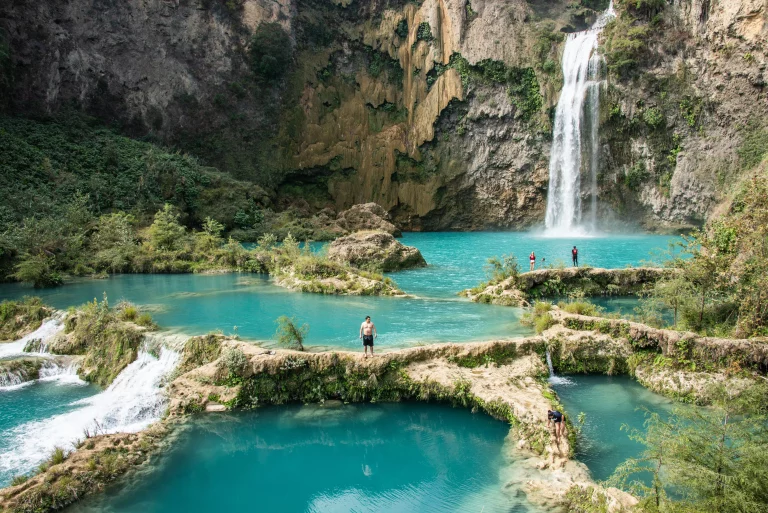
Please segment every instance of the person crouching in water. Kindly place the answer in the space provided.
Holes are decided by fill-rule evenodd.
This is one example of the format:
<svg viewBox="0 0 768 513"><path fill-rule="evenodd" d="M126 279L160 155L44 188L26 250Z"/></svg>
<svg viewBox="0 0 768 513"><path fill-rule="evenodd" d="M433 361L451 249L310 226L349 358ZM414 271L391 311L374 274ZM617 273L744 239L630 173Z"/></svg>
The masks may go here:
<svg viewBox="0 0 768 513"><path fill-rule="evenodd" d="M530 263L530 271L533 271L535 268L536 257L534 252L532 251L529 257Z"/></svg>
<svg viewBox="0 0 768 513"><path fill-rule="evenodd" d="M360 330L360 337L363 341L364 350L365 354L365 358L368 358L368 347L370 347L372 357L374 353L373 349L374 343L374 339L377 338L377 333L376 329L375 324L371 322L371 316L366 316L365 320L362 324Z"/></svg>
<svg viewBox="0 0 768 513"><path fill-rule="evenodd" d="M547 419L547 428L550 429L550 422L553 422L555 427L555 435L557 443L559 443L560 436L562 435L564 420L564 415L560 412L556 410L548 410Z"/></svg>

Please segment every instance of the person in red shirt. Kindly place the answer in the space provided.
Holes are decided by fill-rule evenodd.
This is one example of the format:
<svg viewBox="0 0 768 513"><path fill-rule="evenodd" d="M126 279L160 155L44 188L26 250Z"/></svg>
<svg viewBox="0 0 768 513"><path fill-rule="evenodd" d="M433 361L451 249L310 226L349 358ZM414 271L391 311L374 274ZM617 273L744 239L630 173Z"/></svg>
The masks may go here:
<svg viewBox="0 0 768 513"><path fill-rule="evenodd" d="M576 247L577 246L573 246L572 253L572 257L573 265L574 267L578 267L578 251Z"/></svg>
<svg viewBox="0 0 768 513"><path fill-rule="evenodd" d="M530 271L532 271L535 269L535 265L536 257L534 252L532 251L529 257L530 263Z"/></svg>

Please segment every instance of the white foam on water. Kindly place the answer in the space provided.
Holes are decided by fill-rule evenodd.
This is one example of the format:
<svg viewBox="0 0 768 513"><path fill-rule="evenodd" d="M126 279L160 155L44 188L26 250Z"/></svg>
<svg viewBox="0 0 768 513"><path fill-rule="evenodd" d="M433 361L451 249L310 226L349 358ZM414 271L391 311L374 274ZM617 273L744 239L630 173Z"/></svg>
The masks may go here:
<svg viewBox="0 0 768 513"><path fill-rule="evenodd" d="M72 403L78 409L49 418L26 423L11 430L3 435L14 441L0 455L0 470L17 474L29 471L46 459L56 446L69 450L74 442L83 439L86 431L92 434L139 431L161 418L168 403L164 388L164 380L179 362L179 353L162 347L158 359L145 350L141 350L136 360L125 368L108 388L97 395Z"/></svg>
<svg viewBox="0 0 768 513"><path fill-rule="evenodd" d="M43 321L41 325L38 329L18 340L13 342L4 343L0 343L0 358L4 358L44 354L47 354L45 349L49 340L63 329L63 323L58 318L50 318ZM24 348L32 340L41 340L41 351L38 353L28 353L24 352Z"/></svg>
<svg viewBox="0 0 768 513"><path fill-rule="evenodd" d="M67 384L86 385L87 383L78 376L79 363L75 361L65 365L60 364L59 362L51 361L42 366L39 373L39 381L43 381L47 382L54 381L63 384Z"/></svg>
<svg viewBox="0 0 768 513"><path fill-rule="evenodd" d="M548 382L553 385L572 385L573 383L569 378L557 376L554 370L549 349L546 352L546 360L549 372Z"/></svg>
<svg viewBox="0 0 768 513"><path fill-rule="evenodd" d="M582 236L595 229L597 188L598 152L599 92L604 83L603 76L604 61L596 51L600 32L615 15L612 1L609 8L601 14L590 29L568 35L563 52L562 67L564 82L556 108L549 168L549 188L545 221L546 229L555 236ZM591 200L590 221L586 226L583 221L581 181L583 153L587 158L587 166L590 177Z"/></svg>

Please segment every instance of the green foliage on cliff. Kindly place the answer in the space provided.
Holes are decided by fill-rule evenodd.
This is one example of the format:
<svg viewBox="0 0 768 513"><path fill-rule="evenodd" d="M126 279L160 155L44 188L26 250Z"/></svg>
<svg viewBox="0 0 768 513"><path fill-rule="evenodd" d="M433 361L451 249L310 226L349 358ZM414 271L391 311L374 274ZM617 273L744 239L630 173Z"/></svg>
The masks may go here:
<svg viewBox="0 0 768 513"><path fill-rule="evenodd" d="M0 117L0 173L3 177L0 187L0 225L19 221L26 217L41 217L47 215L60 215L59 208L68 202L78 191L88 195L88 206L96 212L115 210L153 211L167 201L187 212L195 208L202 190L210 181L201 165L195 158L164 150L154 145L120 136L80 116L72 116L67 119L51 120L42 122L10 117Z"/></svg>
<svg viewBox="0 0 768 513"><path fill-rule="evenodd" d="M526 121L531 120L541 109L543 105L543 98L540 92L539 82L533 69L529 68L512 68L508 76L509 85L508 94L512 102L518 109L521 118Z"/></svg>
<svg viewBox="0 0 768 513"><path fill-rule="evenodd" d="M11 50L7 35L4 30L0 29L0 111L6 107L9 100L11 87L13 83L13 63L11 57Z"/></svg>
<svg viewBox="0 0 768 513"><path fill-rule="evenodd" d="M662 13L666 5L665 0L618 0L615 7L619 15L607 25L603 32L604 42L604 51L607 61L609 70L622 78L627 78L633 75L641 65L647 62L651 57L649 44L653 38L659 36L663 27Z"/></svg>
<svg viewBox="0 0 768 513"><path fill-rule="evenodd" d="M516 107L517 115L525 121L530 121L540 112L543 106L543 98L541 94L539 81L533 68L510 68L501 61L490 59L483 60L474 65L470 64L462 55L454 52L448 65L437 64L427 76L428 85L433 84L440 75L448 68L453 68L459 73L465 90L475 83L490 85L506 85L510 102Z"/></svg>
<svg viewBox="0 0 768 513"><path fill-rule="evenodd" d="M647 315L652 316L654 302L674 309L677 326L705 334L742 337L763 336L768 335L768 182L767 165L764 161L752 177L741 184L732 202L730 211L723 217L713 222L705 229L685 237L681 255L671 264L679 269L679 274L659 282L649 293Z"/></svg>
<svg viewBox="0 0 768 513"><path fill-rule="evenodd" d="M739 158L739 162L743 169L750 168L759 164L768 154L768 129L753 122L746 127L744 131L744 139L737 151Z"/></svg>
<svg viewBox="0 0 768 513"><path fill-rule="evenodd" d="M640 457L630 459L619 467L612 479L613 483L626 487L642 499L638 507L643 512L691 512L710 511L720 513L743 512L768 512L768 491L764 485L768 477L768 411L768 389L763 385L757 385L736 397L721 387L713 391L715 401L711 408L679 408L667 419L658 414L648 414L644 431L632 431L629 437L645 445L646 449ZM649 485L640 476L651 474Z"/></svg>
<svg viewBox="0 0 768 513"><path fill-rule="evenodd" d="M418 26L416 36L417 41L423 41L430 42L435 40L431 30L430 24L427 22L421 22Z"/></svg>
<svg viewBox="0 0 768 513"><path fill-rule="evenodd" d="M251 68L257 80L268 83L276 81L283 77L292 61L292 47L290 37L278 22L261 23L251 38L248 50Z"/></svg>

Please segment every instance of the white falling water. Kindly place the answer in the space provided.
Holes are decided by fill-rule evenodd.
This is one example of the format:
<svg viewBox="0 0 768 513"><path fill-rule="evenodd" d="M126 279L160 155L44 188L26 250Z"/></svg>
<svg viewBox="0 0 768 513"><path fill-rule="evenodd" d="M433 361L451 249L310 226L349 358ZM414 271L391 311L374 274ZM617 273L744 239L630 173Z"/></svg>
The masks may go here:
<svg viewBox="0 0 768 513"><path fill-rule="evenodd" d="M43 321L40 327L36 330L22 338L14 342L0 343L0 359L5 358L23 356L28 356L32 354L41 354L45 353L45 348L51 338L63 329L63 323L57 318L50 318ZM39 353L25 353L24 349L27 344L34 340L41 340L41 349Z"/></svg>
<svg viewBox="0 0 768 513"><path fill-rule="evenodd" d="M548 349L546 351L546 360L549 372L549 383L555 385L568 385L572 384L572 381L565 377L557 376L554 370L551 355Z"/></svg>
<svg viewBox="0 0 768 513"><path fill-rule="evenodd" d="M608 9L600 15L595 23L590 29L568 35L564 49L562 63L564 82L556 110L549 168L549 189L545 222L548 236L570 236L587 233L595 229L597 204L598 136L599 93L603 83L603 58L596 52L599 34L615 13L612 1ZM589 212L589 222L585 224L582 206L582 167L587 167L590 177L589 184L591 195L591 204Z"/></svg>
<svg viewBox="0 0 768 513"><path fill-rule="evenodd" d="M158 359L143 349L139 353L138 358L124 369L107 389L97 395L72 403L80 407L75 410L49 418L21 425L3 435L13 441L0 455L0 470L16 473L27 472L43 461L56 446L71 450L73 442L84 437L86 431L92 434L140 431L161 417L166 407L167 400L164 388L164 380L179 362L179 354L173 350L162 348Z"/></svg>

